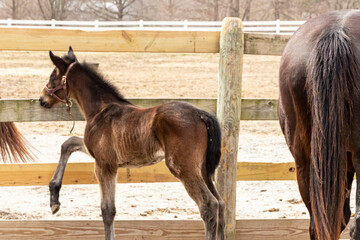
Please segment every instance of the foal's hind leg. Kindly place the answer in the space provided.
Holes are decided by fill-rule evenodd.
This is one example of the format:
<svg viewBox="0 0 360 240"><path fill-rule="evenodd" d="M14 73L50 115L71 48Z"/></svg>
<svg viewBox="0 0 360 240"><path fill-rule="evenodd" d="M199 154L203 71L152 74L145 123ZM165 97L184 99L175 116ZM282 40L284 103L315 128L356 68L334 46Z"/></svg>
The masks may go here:
<svg viewBox="0 0 360 240"><path fill-rule="evenodd" d="M201 176L192 176L188 175L182 177L180 179L191 198L195 201L198 206L200 213L202 219L203 219L205 226L205 240L216 240L217 238L218 220L219 202L211 192L205 183Z"/></svg>
<svg viewBox="0 0 360 240"><path fill-rule="evenodd" d="M101 209L104 226L105 232L105 240L115 240L115 235L113 223L116 214L115 203L116 178L117 172L117 167L110 167L107 165L103 166L99 166L96 164L95 168L95 172L100 185L101 195Z"/></svg>
<svg viewBox="0 0 360 240"><path fill-rule="evenodd" d="M205 226L205 240L216 240L217 238L218 215L219 203L208 187L201 174L201 170L193 166L184 164L185 165L181 165L174 163L179 161L173 161L173 157L167 157L166 160L166 164L171 172L182 182L185 188L189 195L196 203L199 209L202 220L203 219Z"/></svg>
<svg viewBox="0 0 360 240"><path fill-rule="evenodd" d="M203 178L204 178L207 185L212 194L213 194L218 201L219 205L218 214L218 220L217 235L217 239L220 240L224 240L225 218L224 220L225 208L225 203L220 195L217 190L213 182L211 177L207 176L207 174L203 174Z"/></svg>
<svg viewBox="0 0 360 240"><path fill-rule="evenodd" d="M56 170L49 184L50 196L50 205L52 213L54 214L60 209L59 194L62 184L62 182L66 166L69 158L72 153L77 151L81 151L85 153L87 153L86 149L83 142L83 139L75 136L68 138L62 145L61 148L61 154L59 162Z"/></svg>

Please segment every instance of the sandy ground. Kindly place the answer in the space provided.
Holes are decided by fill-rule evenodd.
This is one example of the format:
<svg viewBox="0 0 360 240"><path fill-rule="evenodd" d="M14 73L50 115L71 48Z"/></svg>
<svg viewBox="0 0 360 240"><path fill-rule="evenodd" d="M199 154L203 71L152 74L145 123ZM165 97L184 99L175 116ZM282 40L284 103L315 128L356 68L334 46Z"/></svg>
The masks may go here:
<svg viewBox="0 0 360 240"><path fill-rule="evenodd" d="M80 53L76 56L81 60L100 63L100 71L127 97L199 97L204 98L217 96L218 54L150 54L128 53ZM60 199L62 204L60 212L51 216L49 205L49 195L47 186L35 187L0 187L0 219L100 219L100 203L99 187L95 185L68 185L62 187ZM151 183L147 184L117 184L117 219L199 219L199 214L196 206L179 183ZM237 218L307 218L308 214L298 192L296 181L238 181L237 186ZM0 52L0 97L5 98L38 98L41 90L47 81L53 67L46 52ZM242 121L239 148L239 161L284 162L293 161L276 121ZM244 59L243 90L243 98L276 98L278 93L277 86L277 77L280 57L246 55ZM58 162L61 143L69 137L71 122L42 122L40 123L17 123L18 128L38 151L37 157L39 162ZM93 161L90 157L81 153L74 153L69 162ZM84 122L77 122L73 135L83 136ZM351 197L354 204L354 190Z"/></svg>

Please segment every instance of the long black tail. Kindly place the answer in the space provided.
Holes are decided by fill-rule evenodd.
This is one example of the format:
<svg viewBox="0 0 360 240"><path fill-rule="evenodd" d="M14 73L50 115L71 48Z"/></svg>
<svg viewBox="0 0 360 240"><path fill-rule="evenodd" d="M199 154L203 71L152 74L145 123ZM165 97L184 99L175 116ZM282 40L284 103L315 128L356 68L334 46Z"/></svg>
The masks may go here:
<svg viewBox="0 0 360 240"><path fill-rule="evenodd" d="M212 176L214 173L220 161L221 153L221 129L216 117L209 113L204 111L201 111L201 116L207 127L208 133L208 143L206 157L206 168L208 176Z"/></svg>
<svg viewBox="0 0 360 240"><path fill-rule="evenodd" d="M360 65L355 53L356 49L351 42L351 40L346 33L346 29L340 26L335 26L326 30L320 35L316 44L311 54L308 64L307 89L312 110L311 164L310 171L310 195L312 212L315 222L318 239L338 239L341 232L341 224L344 220L343 212L344 202L346 174L346 146L350 130L350 122L352 111L352 102L353 92L359 89L358 82L360 79L359 69Z"/></svg>

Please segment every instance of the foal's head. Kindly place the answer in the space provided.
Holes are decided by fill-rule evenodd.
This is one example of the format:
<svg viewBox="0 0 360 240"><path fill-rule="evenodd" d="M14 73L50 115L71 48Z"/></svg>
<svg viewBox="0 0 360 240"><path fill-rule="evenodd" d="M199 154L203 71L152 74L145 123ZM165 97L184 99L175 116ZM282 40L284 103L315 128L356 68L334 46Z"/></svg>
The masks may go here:
<svg viewBox="0 0 360 240"><path fill-rule="evenodd" d="M66 77L68 72L77 61L77 59L71 47L69 47L68 54L61 58L56 56L50 51L49 52L50 58L53 63L55 67L50 76L48 82L44 88L40 97L40 104L44 107L51 108L55 104L59 102L69 103L69 98L67 90L67 86Z"/></svg>

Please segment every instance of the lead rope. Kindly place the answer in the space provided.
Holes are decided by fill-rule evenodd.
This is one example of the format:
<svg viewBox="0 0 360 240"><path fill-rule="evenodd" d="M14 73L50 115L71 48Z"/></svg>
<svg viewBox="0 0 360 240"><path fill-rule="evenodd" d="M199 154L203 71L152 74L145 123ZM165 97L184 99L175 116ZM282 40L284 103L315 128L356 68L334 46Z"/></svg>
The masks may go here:
<svg viewBox="0 0 360 240"><path fill-rule="evenodd" d="M75 121L73 116L71 112L71 108L73 104L69 97L66 95L68 94L67 89L67 76L70 70L76 63L77 62L72 62L74 63L70 64L64 76L63 75L64 81L64 88L66 96L65 101L66 99L66 104L65 102L67 112L70 116L73 122L73 125L70 131L70 135L71 134L75 126Z"/></svg>
<svg viewBox="0 0 360 240"><path fill-rule="evenodd" d="M70 135L71 134L75 126L75 121L73 116L71 112L72 102L70 99L68 99L66 104L66 108L67 112L70 116L73 122L73 125L70 131Z"/></svg>

